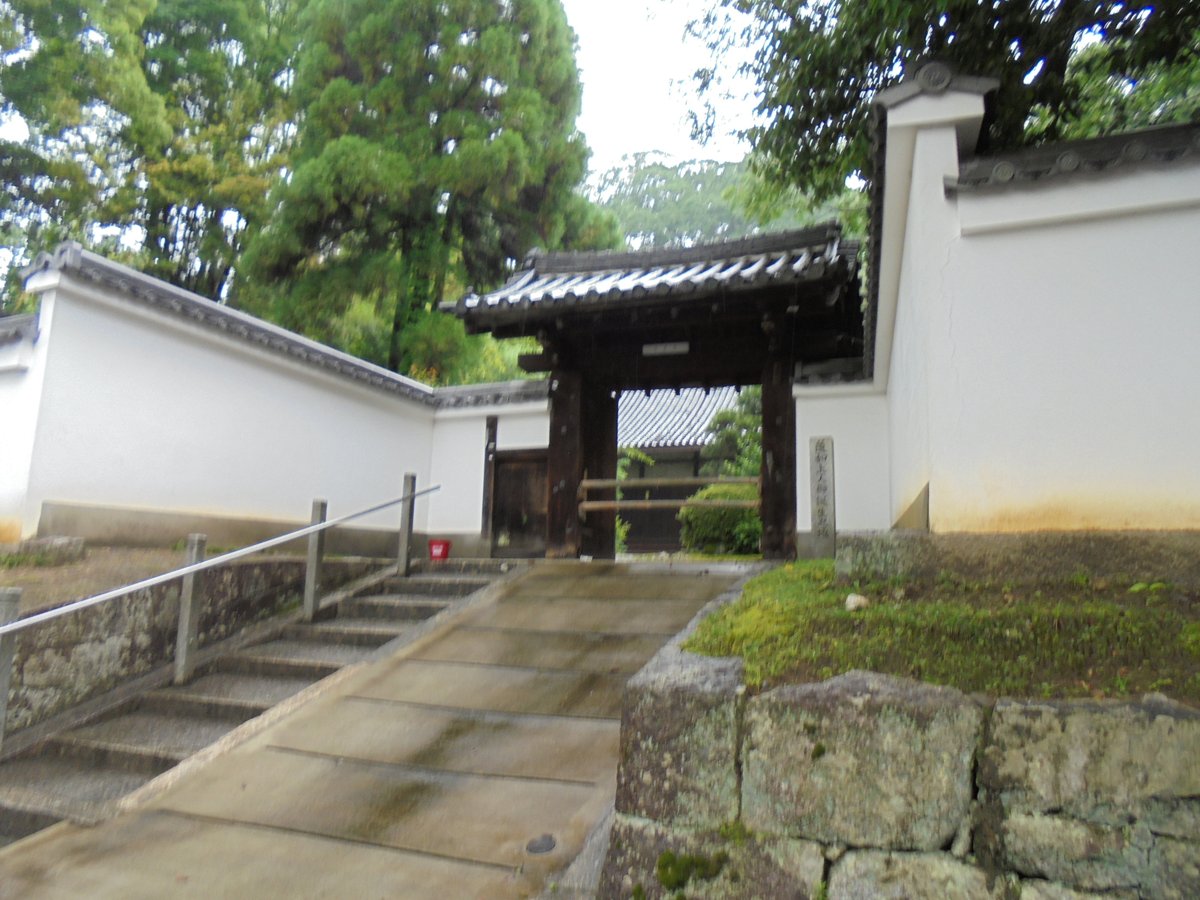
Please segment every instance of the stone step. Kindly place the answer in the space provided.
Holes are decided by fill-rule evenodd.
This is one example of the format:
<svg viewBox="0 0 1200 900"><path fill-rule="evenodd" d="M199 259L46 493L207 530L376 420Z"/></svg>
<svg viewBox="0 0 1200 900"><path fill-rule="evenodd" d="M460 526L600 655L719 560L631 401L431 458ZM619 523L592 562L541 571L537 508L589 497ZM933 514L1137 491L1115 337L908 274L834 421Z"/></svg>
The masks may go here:
<svg viewBox="0 0 1200 900"><path fill-rule="evenodd" d="M413 560L410 567L412 574L477 574L498 577L504 575L518 567L525 565L522 561L492 558L452 558L446 560L436 561L422 558Z"/></svg>
<svg viewBox="0 0 1200 900"><path fill-rule="evenodd" d="M11 826L5 810L18 810L17 818L27 822L43 821L48 824L66 818L86 822L96 821L111 809L111 804L145 784L152 776L139 773L101 767L82 767L76 761L47 754L7 760L0 768L0 830L10 833L16 830Z"/></svg>
<svg viewBox="0 0 1200 900"><path fill-rule="evenodd" d="M51 826L61 821L61 817L44 812L22 808L16 805L7 805L0 803L0 848Z"/></svg>
<svg viewBox="0 0 1200 900"><path fill-rule="evenodd" d="M189 684L164 689L157 693L190 696L219 701L223 700L268 709L311 685L323 675L313 677L290 675L242 673L231 671L206 671L196 676Z"/></svg>
<svg viewBox="0 0 1200 900"><path fill-rule="evenodd" d="M392 640L404 632L404 626L373 618L348 618L339 616L334 619L310 625L297 624L286 627L281 635L286 639L293 640L375 648Z"/></svg>
<svg viewBox="0 0 1200 900"><path fill-rule="evenodd" d="M334 672L338 668L366 660L374 649L313 641L288 639L277 639L240 650L230 657L236 657L334 666Z"/></svg>
<svg viewBox="0 0 1200 900"><path fill-rule="evenodd" d="M444 597L417 596L405 594L379 594L355 597L341 603L338 616L334 621L343 620L345 616L354 619L377 619L403 621L420 621L431 617L444 610L452 601Z"/></svg>
<svg viewBox="0 0 1200 900"><path fill-rule="evenodd" d="M165 689L148 693L139 701L139 708L145 711L169 715L176 714L227 722L234 726L255 717L270 708L270 704L226 697L214 697L178 689Z"/></svg>
<svg viewBox="0 0 1200 900"><path fill-rule="evenodd" d="M132 751L148 755L159 754L164 759L172 759L176 762L220 739L237 724L226 720L172 713L167 714L147 709L133 708L76 728L59 735L54 741L72 740L82 742L80 746L88 747L88 742L97 747L128 748Z"/></svg>
<svg viewBox="0 0 1200 900"><path fill-rule="evenodd" d="M341 664L309 660L277 657L245 650L213 660L204 670L205 674L254 678L261 677L282 678L292 680L305 679L310 683L321 680L342 668Z"/></svg>
<svg viewBox="0 0 1200 900"><path fill-rule="evenodd" d="M397 593L455 597L469 595L487 586L493 579L483 575L449 573L451 574L416 574L405 577L395 577L387 579L384 584L386 590Z"/></svg>
<svg viewBox="0 0 1200 900"><path fill-rule="evenodd" d="M73 764L81 769L104 768L152 777L178 765L188 754L178 750L166 750L118 741L60 735L49 740L41 748L39 755L49 758L57 758Z"/></svg>

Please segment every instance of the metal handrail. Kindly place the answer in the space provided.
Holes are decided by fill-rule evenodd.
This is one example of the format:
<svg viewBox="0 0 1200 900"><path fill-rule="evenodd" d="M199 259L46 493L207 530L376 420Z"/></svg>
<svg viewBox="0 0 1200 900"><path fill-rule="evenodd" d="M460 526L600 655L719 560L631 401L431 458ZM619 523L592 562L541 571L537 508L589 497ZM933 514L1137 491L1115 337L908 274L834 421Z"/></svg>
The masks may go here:
<svg viewBox="0 0 1200 900"><path fill-rule="evenodd" d="M152 587L244 557L373 513L439 490L441 485L434 485L360 511L308 526L272 538L149 578L129 585L34 614L0 626L0 637L118 598L137 591Z"/></svg>

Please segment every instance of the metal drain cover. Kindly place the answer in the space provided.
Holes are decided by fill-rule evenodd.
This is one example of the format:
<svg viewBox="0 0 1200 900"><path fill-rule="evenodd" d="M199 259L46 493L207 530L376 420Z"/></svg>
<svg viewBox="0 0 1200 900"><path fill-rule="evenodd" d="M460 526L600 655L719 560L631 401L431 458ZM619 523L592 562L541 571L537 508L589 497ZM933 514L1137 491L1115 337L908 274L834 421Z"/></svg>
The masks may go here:
<svg viewBox="0 0 1200 900"><path fill-rule="evenodd" d="M527 843L526 848L527 852L534 854L543 854L548 853L555 849L556 845L556 840L551 834L544 834L541 836L531 840Z"/></svg>

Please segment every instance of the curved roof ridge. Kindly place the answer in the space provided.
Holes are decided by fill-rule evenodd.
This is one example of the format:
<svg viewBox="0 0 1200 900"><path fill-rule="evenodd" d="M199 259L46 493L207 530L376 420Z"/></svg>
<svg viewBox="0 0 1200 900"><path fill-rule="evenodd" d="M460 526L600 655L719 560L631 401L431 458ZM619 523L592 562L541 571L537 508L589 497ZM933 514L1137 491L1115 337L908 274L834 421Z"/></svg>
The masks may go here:
<svg viewBox="0 0 1200 900"><path fill-rule="evenodd" d="M523 264L523 269L532 269L541 275L633 269L653 269L719 259L730 259L745 255L754 255L837 240L841 234L841 227L834 221L812 227L699 244L688 247L662 248L638 251L589 251L531 252Z"/></svg>

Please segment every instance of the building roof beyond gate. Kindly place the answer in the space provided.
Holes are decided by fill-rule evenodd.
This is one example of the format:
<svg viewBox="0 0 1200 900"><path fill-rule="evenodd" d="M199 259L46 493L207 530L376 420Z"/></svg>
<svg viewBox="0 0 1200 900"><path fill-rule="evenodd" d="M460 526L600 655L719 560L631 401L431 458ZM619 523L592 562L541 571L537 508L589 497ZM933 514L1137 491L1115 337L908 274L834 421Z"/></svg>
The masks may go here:
<svg viewBox="0 0 1200 900"><path fill-rule="evenodd" d="M737 400L737 391L732 387L725 386L708 391L698 388L684 388L677 394L668 390L646 392L634 391L622 393L618 402L618 445L622 447L632 446L644 449L687 449L703 447L715 439L707 428L716 412L735 407Z"/></svg>

